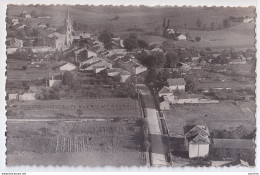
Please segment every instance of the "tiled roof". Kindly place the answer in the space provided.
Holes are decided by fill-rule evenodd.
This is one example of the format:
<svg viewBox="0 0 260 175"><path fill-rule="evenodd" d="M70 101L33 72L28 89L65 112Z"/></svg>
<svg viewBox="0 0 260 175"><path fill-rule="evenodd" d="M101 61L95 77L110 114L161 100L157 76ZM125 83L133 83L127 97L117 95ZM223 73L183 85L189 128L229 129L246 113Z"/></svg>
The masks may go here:
<svg viewBox="0 0 260 175"><path fill-rule="evenodd" d="M184 79L182 78L173 78L171 79L167 79L167 82L169 86L184 85L186 85L186 83Z"/></svg>
<svg viewBox="0 0 260 175"><path fill-rule="evenodd" d="M168 87L164 86L159 92L159 94L164 93L170 93L170 89Z"/></svg>

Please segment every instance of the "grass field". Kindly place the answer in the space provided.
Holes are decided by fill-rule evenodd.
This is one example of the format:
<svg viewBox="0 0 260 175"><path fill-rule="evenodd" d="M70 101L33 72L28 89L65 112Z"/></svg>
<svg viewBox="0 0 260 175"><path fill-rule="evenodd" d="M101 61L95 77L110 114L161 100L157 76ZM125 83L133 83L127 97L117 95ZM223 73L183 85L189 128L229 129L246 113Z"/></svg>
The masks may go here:
<svg viewBox="0 0 260 175"><path fill-rule="evenodd" d="M166 122L168 126L169 132L171 134L174 136L179 135L183 135L183 126L190 124L201 124L209 126L209 130L222 130L241 125L245 127L249 132L255 129L255 109L256 107L254 102L242 103L237 106L231 103L222 102L218 104L195 104L175 105L168 111L163 112L166 118Z"/></svg>
<svg viewBox="0 0 260 175"><path fill-rule="evenodd" d="M76 100L56 100L38 101L34 101L16 102L12 107L8 108L9 113L8 118L40 118L44 117L44 118L48 117L53 118L69 118L73 117L96 118L96 119L101 118L130 118L135 119L141 117L141 113L139 104L137 100L133 100L129 98L111 98L107 99L98 99ZM78 116L78 109L82 112L80 116Z"/></svg>
<svg viewBox="0 0 260 175"><path fill-rule="evenodd" d="M137 122L128 123L123 121L119 122L102 121L96 122L92 121L82 122L54 122L7 122L7 128L8 132L7 139L7 164L10 165L14 164L25 165L74 165L101 166L105 165L120 166L142 166L146 164L146 156L143 152L143 137L142 124Z"/></svg>

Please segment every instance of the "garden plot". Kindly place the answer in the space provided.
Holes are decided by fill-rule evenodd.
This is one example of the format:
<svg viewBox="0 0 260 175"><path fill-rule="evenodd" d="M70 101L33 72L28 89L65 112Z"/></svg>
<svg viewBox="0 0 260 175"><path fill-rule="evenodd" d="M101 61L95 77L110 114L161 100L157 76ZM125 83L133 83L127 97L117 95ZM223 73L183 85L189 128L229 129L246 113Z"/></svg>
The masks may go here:
<svg viewBox="0 0 260 175"><path fill-rule="evenodd" d="M27 118L47 117L66 118L80 117L89 118L126 118L130 117L133 118L137 118L141 117L141 113L139 104L137 100L133 100L129 98L112 98L110 99L99 99L77 100L59 100L37 101L32 101L18 102L13 106L8 108L9 114L10 112L9 118L16 118L20 116ZM24 115L17 115L20 111Z"/></svg>
<svg viewBox="0 0 260 175"><path fill-rule="evenodd" d="M73 164L73 160L78 161L83 160L76 165L87 165L91 166L112 165L139 166L146 165L147 158L143 147L143 134L142 125L139 121L129 123L125 121L114 122L100 121L98 122L89 121L85 122L14 122L16 123L7 122L8 137L7 142L7 163L16 158L19 164L49 164L53 165L61 163L65 165L69 164ZM22 160L21 156L26 156L25 160ZM34 160L34 159L38 154L38 158ZM59 162L56 162L58 158Z"/></svg>

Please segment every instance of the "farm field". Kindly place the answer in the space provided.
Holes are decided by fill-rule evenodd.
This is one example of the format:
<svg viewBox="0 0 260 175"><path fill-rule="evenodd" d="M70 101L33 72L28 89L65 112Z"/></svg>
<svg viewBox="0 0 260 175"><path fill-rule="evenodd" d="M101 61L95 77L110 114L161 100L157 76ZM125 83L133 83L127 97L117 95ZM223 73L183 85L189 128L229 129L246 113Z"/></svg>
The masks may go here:
<svg viewBox="0 0 260 175"><path fill-rule="evenodd" d="M255 127L255 109L256 107L254 101L248 102L239 103L238 106L231 103L222 102L218 104L194 104L176 105L172 106L170 110L163 112L165 116L166 121L169 131L170 135L176 136L179 135L183 135L183 126L191 124L200 124L208 126L210 130L222 130L241 125L245 127L247 131L251 132Z"/></svg>
<svg viewBox="0 0 260 175"><path fill-rule="evenodd" d="M7 122L8 131L7 140L7 163L9 166L13 162L24 165L32 164L37 165L76 165L99 166L109 165L114 166L142 166L146 165L146 156L143 147L143 138L142 123L137 121L129 123L125 121L112 122L110 121L102 121L96 122L92 121L82 122L61 122L54 121L52 122Z"/></svg>
<svg viewBox="0 0 260 175"><path fill-rule="evenodd" d="M130 118L135 119L141 117L141 112L139 104L137 100L133 100L129 98L111 98L107 99L98 99L76 100L58 100L36 101L32 101L16 102L11 106L9 107L8 112L9 110L8 118L43 118L41 117L48 118L81 118L79 117L86 118Z"/></svg>

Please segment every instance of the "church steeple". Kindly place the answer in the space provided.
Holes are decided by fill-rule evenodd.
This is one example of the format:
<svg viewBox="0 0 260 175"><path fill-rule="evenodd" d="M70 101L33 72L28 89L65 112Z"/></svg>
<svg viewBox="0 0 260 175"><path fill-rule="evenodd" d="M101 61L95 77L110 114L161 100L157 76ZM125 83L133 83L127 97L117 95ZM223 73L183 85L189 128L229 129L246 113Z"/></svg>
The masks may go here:
<svg viewBox="0 0 260 175"><path fill-rule="evenodd" d="M69 10L67 10L67 12L65 22L66 36L65 41L65 45L68 47L71 45L72 41L71 37L72 33L72 29L73 31L72 27L71 16L70 18Z"/></svg>

